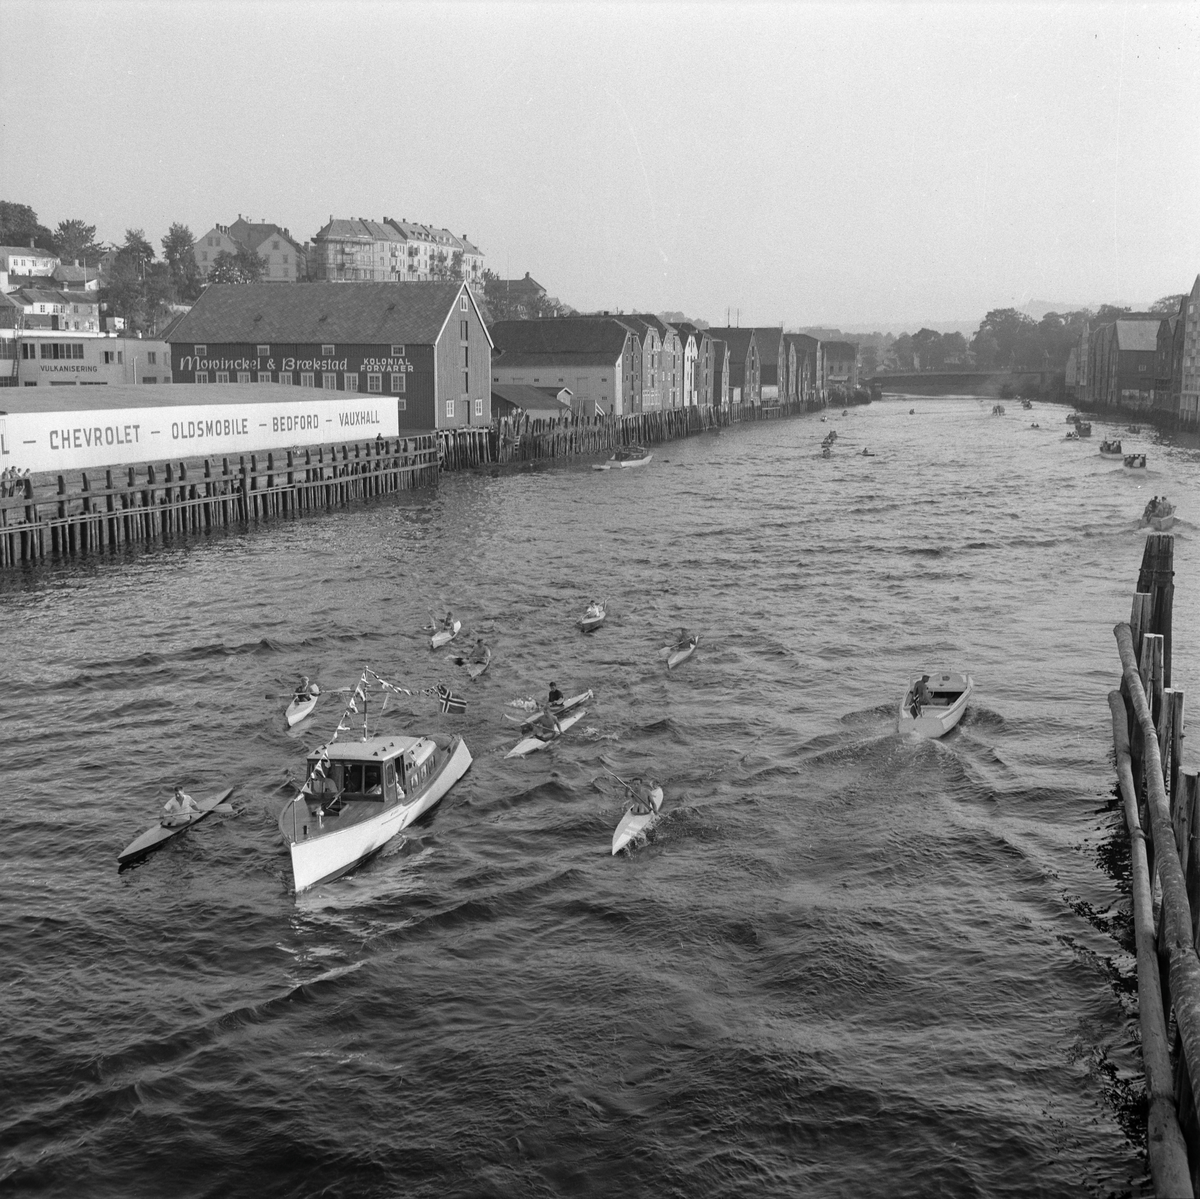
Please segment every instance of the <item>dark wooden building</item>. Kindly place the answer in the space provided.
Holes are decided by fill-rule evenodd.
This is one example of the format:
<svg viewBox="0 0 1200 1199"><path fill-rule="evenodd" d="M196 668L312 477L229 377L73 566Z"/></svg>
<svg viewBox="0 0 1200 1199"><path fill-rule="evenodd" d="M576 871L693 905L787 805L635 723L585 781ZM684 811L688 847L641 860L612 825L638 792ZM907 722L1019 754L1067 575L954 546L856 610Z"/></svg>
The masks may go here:
<svg viewBox="0 0 1200 1199"><path fill-rule="evenodd" d="M175 383L277 383L336 392L361 392L395 401L402 432L491 424L491 339L468 286L461 282L361 283L356 286L317 283L287 287L272 285L209 285L189 312L167 334Z"/></svg>

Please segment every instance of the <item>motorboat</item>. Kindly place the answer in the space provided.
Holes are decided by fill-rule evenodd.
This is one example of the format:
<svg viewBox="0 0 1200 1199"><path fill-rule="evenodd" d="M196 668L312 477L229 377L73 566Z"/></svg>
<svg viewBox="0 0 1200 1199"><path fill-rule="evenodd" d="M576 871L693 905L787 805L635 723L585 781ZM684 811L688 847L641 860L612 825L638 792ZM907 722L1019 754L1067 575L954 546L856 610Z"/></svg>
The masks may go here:
<svg viewBox="0 0 1200 1199"><path fill-rule="evenodd" d="M1124 466L1129 469L1146 469L1146 454L1128 454L1123 457Z"/></svg>
<svg viewBox="0 0 1200 1199"><path fill-rule="evenodd" d="M593 465L594 470L624 469L643 466L649 463L653 456L651 452L640 446L630 446L617 449L607 462Z"/></svg>
<svg viewBox="0 0 1200 1199"><path fill-rule="evenodd" d="M915 677L906 691L898 711L898 728L901 733L910 733L920 737L934 739L942 737L959 723L974 687L973 680L969 674L945 671ZM917 685L923 680L932 697L923 704L915 701Z"/></svg>
<svg viewBox="0 0 1200 1199"><path fill-rule="evenodd" d="M1100 456L1110 459L1124 458L1121 440L1111 441L1106 439L1101 442L1099 449Z"/></svg>
<svg viewBox="0 0 1200 1199"><path fill-rule="evenodd" d="M1091 437L1092 427L1090 422L1080 420L1076 422L1076 429L1080 437L1085 438Z"/></svg>
<svg viewBox="0 0 1200 1199"><path fill-rule="evenodd" d="M308 754L305 782L294 799L285 806L277 822L284 842L290 851L294 888L297 893L337 878L354 869L440 801L473 763L463 738L392 734L344 743L332 742Z"/></svg>
<svg viewBox="0 0 1200 1199"><path fill-rule="evenodd" d="M1144 527L1150 527L1159 532L1165 532L1175 525L1175 506L1164 497L1155 497L1152 501L1148 502L1139 523Z"/></svg>
<svg viewBox="0 0 1200 1199"><path fill-rule="evenodd" d="M604 621L606 617L606 607L601 601L589 604L579 623L582 631L588 633L599 627Z"/></svg>
<svg viewBox="0 0 1200 1199"><path fill-rule="evenodd" d="M1065 434L1064 440L1080 440L1080 434L1076 431L1072 430Z"/></svg>

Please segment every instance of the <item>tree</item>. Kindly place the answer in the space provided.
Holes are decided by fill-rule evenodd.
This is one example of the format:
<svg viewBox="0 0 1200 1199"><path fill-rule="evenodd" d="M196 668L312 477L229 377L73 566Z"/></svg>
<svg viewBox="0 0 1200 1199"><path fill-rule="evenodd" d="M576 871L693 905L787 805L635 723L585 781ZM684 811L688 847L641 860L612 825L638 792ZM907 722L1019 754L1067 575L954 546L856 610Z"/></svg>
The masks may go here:
<svg viewBox="0 0 1200 1199"><path fill-rule="evenodd" d="M189 228L182 223L172 223L166 237L162 239L164 258L169 268L174 287L179 299L189 301L197 297L201 289L199 269L194 250L196 244Z"/></svg>
<svg viewBox="0 0 1200 1199"><path fill-rule="evenodd" d="M913 337L905 332L895 339L891 348L891 352L895 360L897 368L902 371L910 371L914 369L914 350Z"/></svg>
<svg viewBox="0 0 1200 1199"><path fill-rule="evenodd" d="M941 344L943 366L951 360L956 360L961 363L966 359L968 348L966 340L962 333L957 331L942 335Z"/></svg>
<svg viewBox="0 0 1200 1199"><path fill-rule="evenodd" d="M1029 365L1022 357L1029 353L1031 345L1030 333L1037 328L1031 317L1016 309L1009 308L988 311L972 341L972 346L981 365L1006 369L1019 365ZM985 358L994 360L985 364Z"/></svg>
<svg viewBox="0 0 1200 1199"><path fill-rule="evenodd" d="M1179 311L1180 303L1184 297L1183 293L1179 293L1161 297L1152 304L1148 310L1152 313L1161 313L1165 315L1176 315Z"/></svg>
<svg viewBox="0 0 1200 1199"><path fill-rule="evenodd" d="M1098 325L1111 323L1125 316L1132 311L1129 307L1122 307L1109 304L1101 304L1095 315L1095 320Z"/></svg>
<svg viewBox="0 0 1200 1199"><path fill-rule="evenodd" d="M54 232L54 251L66 265L77 262L85 266L96 266L105 252L105 247L95 240L96 226L87 224L81 219L69 219L60 222Z"/></svg>
<svg viewBox="0 0 1200 1199"><path fill-rule="evenodd" d="M924 327L916 334L912 335L911 342L919 363L919 369L929 371L941 369L944 362L945 354L942 345L942 335L936 331Z"/></svg>
<svg viewBox="0 0 1200 1199"><path fill-rule="evenodd" d="M872 376L877 372L879 359L877 347L873 344L868 343L863 346L860 352L860 377L866 378Z"/></svg>
<svg viewBox="0 0 1200 1199"><path fill-rule="evenodd" d="M453 272L451 260L444 250L439 250L430 257L430 275L433 280L446 281L456 278ZM461 279L461 269L457 277Z"/></svg>
<svg viewBox="0 0 1200 1199"><path fill-rule="evenodd" d="M217 254L208 276L209 283L238 284L254 284L259 282L268 265L267 260L246 247L239 247L235 254L223 250Z"/></svg>
<svg viewBox="0 0 1200 1199"><path fill-rule="evenodd" d="M29 206L6 201L0 201L0 245L27 246L32 242L38 248L54 253L54 236L49 229L39 223L35 212Z"/></svg>

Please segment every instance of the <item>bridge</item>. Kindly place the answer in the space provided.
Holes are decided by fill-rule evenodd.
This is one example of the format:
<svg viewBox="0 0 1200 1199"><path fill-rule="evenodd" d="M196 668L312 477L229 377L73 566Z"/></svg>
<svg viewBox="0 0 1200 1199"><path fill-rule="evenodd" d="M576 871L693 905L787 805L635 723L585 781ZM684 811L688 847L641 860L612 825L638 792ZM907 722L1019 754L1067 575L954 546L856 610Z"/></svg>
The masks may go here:
<svg viewBox="0 0 1200 1199"><path fill-rule="evenodd" d="M999 396L1006 387L1010 395L1049 396L1057 395L1063 390L1064 376L1063 371L1033 370L957 370L953 371L923 371L880 373L865 381L874 397L884 392L925 397L952 395Z"/></svg>

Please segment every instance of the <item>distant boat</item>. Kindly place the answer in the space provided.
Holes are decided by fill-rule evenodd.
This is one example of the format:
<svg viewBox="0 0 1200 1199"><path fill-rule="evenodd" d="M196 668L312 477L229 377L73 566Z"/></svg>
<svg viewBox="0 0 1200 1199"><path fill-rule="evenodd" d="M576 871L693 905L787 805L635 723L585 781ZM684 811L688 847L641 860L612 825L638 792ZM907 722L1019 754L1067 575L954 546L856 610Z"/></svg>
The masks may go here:
<svg viewBox="0 0 1200 1199"><path fill-rule="evenodd" d="M1124 466L1129 469L1146 469L1146 454L1130 454L1124 456Z"/></svg>
<svg viewBox="0 0 1200 1199"><path fill-rule="evenodd" d="M1100 443L1099 452L1102 457L1111 459L1124 458L1121 441L1111 441L1106 439Z"/></svg>
<svg viewBox="0 0 1200 1199"><path fill-rule="evenodd" d="M912 681L900 705L898 716L898 728L901 733L911 733L924 738L936 739L946 734L959 723L973 690L973 678L968 674L951 672L931 673L926 684L933 698L919 707L914 704L914 692L921 675Z"/></svg>
<svg viewBox="0 0 1200 1199"><path fill-rule="evenodd" d="M1091 422L1081 421L1076 422L1076 428L1080 437L1086 438L1091 436L1092 429Z"/></svg>
<svg viewBox="0 0 1200 1199"><path fill-rule="evenodd" d="M593 470L605 470L630 468L643 466L651 461L653 454L640 446L630 446L617 449L609 460L601 464L593 464Z"/></svg>

